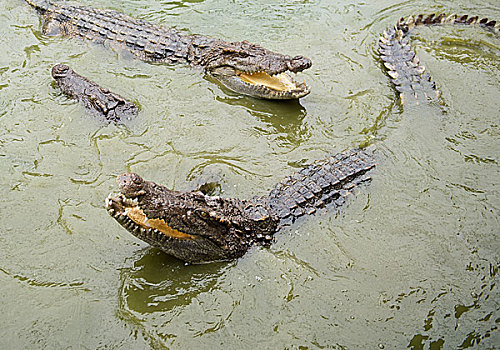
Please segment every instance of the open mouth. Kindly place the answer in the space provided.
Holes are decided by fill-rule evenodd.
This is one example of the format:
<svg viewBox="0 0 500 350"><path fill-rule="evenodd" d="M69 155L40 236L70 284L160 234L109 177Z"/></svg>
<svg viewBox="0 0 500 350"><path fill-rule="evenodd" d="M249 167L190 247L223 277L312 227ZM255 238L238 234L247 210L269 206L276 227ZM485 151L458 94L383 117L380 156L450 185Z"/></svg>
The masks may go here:
<svg viewBox="0 0 500 350"><path fill-rule="evenodd" d="M250 73L246 73L242 72L238 74L241 80L252 85L261 85L273 90L280 91L288 91L297 90L299 87L298 83L293 80L287 73L283 73L277 74L272 76L262 71L260 72Z"/></svg>
<svg viewBox="0 0 500 350"><path fill-rule="evenodd" d="M307 95L310 91L309 87L304 82L300 83L296 81L286 72L271 75L263 71L251 72L236 71L236 74L243 83L248 85L251 89L261 90L265 95L260 97L269 98L279 98L286 99L299 98Z"/></svg>
<svg viewBox="0 0 500 350"><path fill-rule="evenodd" d="M238 69L234 67L226 66L222 66L210 70L209 73L221 83L235 92L250 96L263 99L273 99L277 100L296 99L303 97L310 93L310 88L303 82L298 82L291 77L292 70L284 70L275 73L262 70L251 71Z"/></svg>
<svg viewBox="0 0 500 350"><path fill-rule="evenodd" d="M195 239L195 237L191 235L183 233L169 226L163 219L153 218L154 219L149 218L140 207L137 199L126 198L122 193L115 196L111 194L106 199L106 208L109 214L124 227L129 231L141 237L158 237L180 239Z"/></svg>

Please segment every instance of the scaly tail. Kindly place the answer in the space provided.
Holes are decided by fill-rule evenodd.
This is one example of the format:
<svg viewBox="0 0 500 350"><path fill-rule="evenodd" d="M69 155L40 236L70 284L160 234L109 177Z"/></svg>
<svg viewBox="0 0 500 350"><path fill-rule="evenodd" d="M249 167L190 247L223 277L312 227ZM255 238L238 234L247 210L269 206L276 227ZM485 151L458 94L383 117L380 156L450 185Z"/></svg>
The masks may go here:
<svg viewBox="0 0 500 350"><path fill-rule="evenodd" d="M438 100L440 95L436 89L435 84L428 73L425 73L425 68L419 64L420 62L409 42L409 33L412 28L419 26L428 26L446 24L479 25L479 26L497 33L500 31L500 24L493 20L489 20L485 18L463 16L451 15L447 17L444 13L437 15L433 14L426 16L421 14L415 17L402 18L392 27L383 32L379 40L379 52L389 75L397 91L400 93L401 103L412 101L417 104L421 101Z"/></svg>

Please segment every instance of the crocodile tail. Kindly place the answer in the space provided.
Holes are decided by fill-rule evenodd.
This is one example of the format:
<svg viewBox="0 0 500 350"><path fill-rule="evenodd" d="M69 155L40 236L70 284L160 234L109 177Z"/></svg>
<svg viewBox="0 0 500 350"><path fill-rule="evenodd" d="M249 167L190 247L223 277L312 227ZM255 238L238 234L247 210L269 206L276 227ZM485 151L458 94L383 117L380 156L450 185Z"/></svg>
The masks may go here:
<svg viewBox="0 0 500 350"><path fill-rule="evenodd" d="M43 13L47 11L51 5L52 4L48 1L44 0L25 0L26 2L37 10Z"/></svg>
<svg viewBox="0 0 500 350"><path fill-rule="evenodd" d="M406 19L402 18L397 22L401 26L406 26L408 31L416 26L427 26L447 24L476 25L496 33L500 33L500 23L494 20L490 20L487 18L479 18L478 16L460 15L454 14L447 16L443 13L438 15L432 14L426 16L422 14L414 17L410 16Z"/></svg>
<svg viewBox="0 0 500 350"><path fill-rule="evenodd" d="M465 15L460 16L456 15L447 16L444 14L433 14L425 16L421 14L414 17L401 18L394 26L385 30L379 40L379 51L380 55L388 74L391 78L396 90L400 93L401 103L404 104L408 101L412 101L418 103L421 99L426 100L439 100L440 93L436 89L435 84L418 59L409 42L409 33L414 27L447 24L476 25L492 31L496 33L500 32L500 24L493 20L489 20L485 18L480 19L476 16L472 17Z"/></svg>
<svg viewBox="0 0 500 350"><path fill-rule="evenodd" d="M324 160L318 161L282 180L275 187L266 198L267 206L280 220L280 227L292 222L297 218L305 214L311 214L328 204L339 206L343 203L350 190L360 183L371 179L366 173L375 166L373 149L369 149L355 149L339 153Z"/></svg>

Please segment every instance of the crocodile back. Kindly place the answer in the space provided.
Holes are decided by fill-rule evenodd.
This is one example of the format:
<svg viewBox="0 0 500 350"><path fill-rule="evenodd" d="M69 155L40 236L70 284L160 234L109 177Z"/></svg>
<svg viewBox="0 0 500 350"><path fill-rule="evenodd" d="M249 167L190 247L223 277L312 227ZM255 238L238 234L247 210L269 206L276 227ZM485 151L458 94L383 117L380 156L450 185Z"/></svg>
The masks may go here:
<svg viewBox="0 0 500 350"><path fill-rule="evenodd" d="M74 72L72 68L64 64L57 64L52 69L52 75L58 85L64 93L74 99L78 100L86 109L89 113L100 117L109 122L119 123L130 119L138 114L138 107L132 102L119 95L100 86L96 83Z"/></svg>
<svg viewBox="0 0 500 350"><path fill-rule="evenodd" d="M321 161L317 161L279 182L265 199L266 205L280 220L280 226L293 222L297 218L305 214L312 214L318 209L328 204L336 206L341 205L350 191L357 185L371 178L366 173L376 165L372 148L368 149L355 149L339 153Z"/></svg>
<svg viewBox="0 0 500 350"><path fill-rule="evenodd" d="M207 45L215 39L205 37L185 35L171 28L164 28L140 19L136 19L117 11L94 9L89 7L68 5L61 3L55 3L47 1L25 0L43 15L44 24L42 30L45 35L55 35L59 34L70 37L77 37L97 43L112 46L130 52L143 61L165 63L186 63L197 47ZM189 47L194 37L199 42L195 49Z"/></svg>

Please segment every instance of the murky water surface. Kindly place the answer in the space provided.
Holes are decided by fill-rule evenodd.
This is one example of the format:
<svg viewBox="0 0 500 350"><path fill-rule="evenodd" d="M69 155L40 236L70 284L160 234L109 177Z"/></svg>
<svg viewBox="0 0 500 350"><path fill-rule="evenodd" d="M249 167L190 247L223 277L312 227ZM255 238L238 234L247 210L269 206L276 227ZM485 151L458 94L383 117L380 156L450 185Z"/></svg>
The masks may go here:
<svg viewBox="0 0 500 350"><path fill-rule="evenodd" d="M200 71L180 66L149 65L83 41L41 35L38 14L21 0L0 1L0 277L0 348L177 349L344 349L409 348L413 349L500 348L498 273L500 265L500 37L476 28L422 28L412 38L420 57L442 92L445 106L423 106L403 111L375 53L378 34L401 16L418 12L442 11L477 14L500 20L500 8L497 0L449 1L230 1L81 0L81 4L114 9L167 26L231 40L246 39L283 53L309 56L314 66L299 76L311 85L313 93L296 103L274 103L235 95L206 79ZM192 189L207 181L219 182L222 195L246 198L266 192L279 180L303 164L367 142L376 144L380 162L370 185L360 188L340 212L327 212L300 221L280 233L271 249L255 249L237 261L189 267L137 240L113 221L103 208L104 198L115 188L115 175L128 170L177 189ZM61 94L51 81L50 68L63 61L82 74L141 104L140 117L123 126L107 125L85 114L81 107Z"/></svg>

